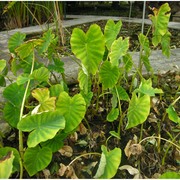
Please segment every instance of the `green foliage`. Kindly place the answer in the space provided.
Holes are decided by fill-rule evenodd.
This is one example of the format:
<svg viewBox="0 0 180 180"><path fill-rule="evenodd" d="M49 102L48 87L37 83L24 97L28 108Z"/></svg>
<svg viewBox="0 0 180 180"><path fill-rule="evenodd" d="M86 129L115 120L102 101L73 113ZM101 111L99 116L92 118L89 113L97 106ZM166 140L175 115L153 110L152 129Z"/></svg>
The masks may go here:
<svg viewBox="0 0 180 180"><path fill-rule="evenodd" d="M26 34L18 32L16 33L10 37L9 41L8 42L8 47L11 53L15 53L15 49L21 45L23 43L26 36Z"/></svg>
<svg viewBox="0 0 180 180"><path fill-rule="evenodd" d="M18 124L18 129L23 131L26 132L30 132L27 142L28 147L34 147L40 143L53 138L60 129L64 129L65 127L65 120L61 113L62 112L56 111L52 112L50 111L48 112L42 112L42 113L29 116L26 117L21 120Z"/></svg>
<svg viewBox="0 0 180 180"><path fill-rule="evenodd" d="M107 121L112 122L118 118L119 114L119 109L117 108L114 109L113 107L107 116Z"/></svg>
<svg viewBox="0 0 180 180"><path fill-rule="evenodd" d="M75 94L71 97L68 91L68 87L63 80L53 86L49 78L55 72L64 74L64 64L57 53L57 37L49 30L43 34L42 38L25 41L26 34L16 33L9 39L8 47L13 56L11 66L11 70L17 77L16 82L11 84L4 89L3 95L7 101L3 109L4 117L11 126L18 129L19 133L19 153L15 148L6 147L0 149L0 158L5 157L0 163L3 169L7 166L5 170L6 174L2 176L7 178L16 171L20 171L20 178L23 178L23 166L31 177L48 166L52 159L52 153L57 152L64 144L64 140L76 130L83 119L86 120L85 114L93 107L92 119L98 113L99 105L99 99L102 98L102 102L111 100L103 104L103 110L109 112L105 118L109 123L117 120L119 124L116 130L109 131L110 136L106 142L112 137L121 140L121 132L144 123L149 115L151 106L151 97L164 93L161 89L153 88L152 79L143 79L140 68L136 69L132 57L128 52L129 48L129 38L118 37L122 24L121 20L116 23L112 20L108 20L103 33L98 25L92 24L85 34L79 27L74 29L70 40L72 52L80 60L81 64L78 75L80 93ZM161 42L163 54L170 56L169 52L170 34L167 28L167 24L169 20L169 7L166 2L159 10L154 9L154 16L151 16L153 31L153 36L152 42L155 47ZM116 148L110 150L102 144L101 148L102 152L100 161L95 177L104 179L113 178L116 174L121 161L121 148ZM141 63L146 67L147 71L153 70L150 64L149 57L151 53L150 46L150 40L144 34L139 34L138 38L142 50L140 56ZM169 119L179 124L179 117L172 104L166 109ZM4 78L6 74L6 60L0 60L0 75ZM132 84L128 84L127 74L131 71L134 65L136 71L133 78ZM137 87L131 88L137 73L141 76ZM39 57L47 58L51 62L46 64L39 61ZM124 81L129 91L124 88ZM121 107L124 103L128 108ZM89 129L91 128L87 122Z"/></svg>
<svg viewBox="0 0 180 180"><path fill-rule="evenodd" d="M111 62L113 66L119 66L119 61L122 57L126 55L129 47L129 37L128 37L123 40L122 37L119 37L118 39L114 41L111 47L111 52L109 54L110 62Z"/></svg>
<svg viewBox="0 0 180 180"><path fill-rule="evenodd" d="M55 110L55 103L56 97L50 97L50 93L48 88L38 88L32 91L32 95L35 99L39 101L39 105L37 106L36 107L36 111L40 112L47 111L51 111Z"/></svg>
<svg viewBox="0 0 180 180"><path fill-rule="evenodd" d="M171 8L170 8L168 3L164 3L159 9L154 8L153 11L154 15L151 15L149 16L153 24L153 35L152 42L154 46L157 46L160 42L162 46L162 48L163 54L169 57L170 53L170 38L170 34L168 30L168 24L171 13L170 12Z"/></svg>
<svg viewBox="0 0 180 180"><path fill-rule="evenodd" d="M114 148L113 150L109 151L108 151L106 147L102 145L101 147L102 151L101 159L100 162L96 175L95 174L94 178L107 179L109 179L113 177L116 173L119 165L120 165L121 159L121 149L119 148Z"/></svg>
<svg viewBox="0 0 180 180"><path fill-rule="evenodd" d="M109 51L111 47L111 46L114 41L115 39L116 41L117 34L118 36L120 30L122 26L122 22L120 21L119 21L115 24L113 20L111 20L111 19L107 21L104 31L105 42L108 49Z"/></svg>
<svg viewBox="0 0 180 180"><path fill-rule="evenodd" d="M76 28L74 29L72 34L71 37L71 47L72 51L76 56L76 57L82 61L82 63L85 67L89 73L96 74L99 65L102 60L104 54L105 48L104 43L105 45L104 37L99 26L95 24L92 24L86 34L80 29Z"/></svg>
<svg viewBox="0 0 180 180"><path fill-rule="evenodd" d="M29 175L32 176L36 174L37 172L42 170L46 167L48 166L51 161L52 157L52 151L49 149L50 148L37 146L33 148L27 148L24 155L24 165Z"/></svg>
<svg viewBox="0 0 180 180"><path fill-rule="evenodd" d="M105 61L101 67L100 70L99 74L100 82L102 82L103 88L105 89L109 88L113 88L116 84L119 78L119 70L117 66L113 66L109 61Z"/></svg>
<svg viewBox="0 0 180 180"><path fill-rule="evenodd" d="M177 113L173 106L171 104L166 110L166 111L168 114L169 119L174 122L179 124L180 126L180 118Z"/></svg>
<svg viewBox="0 0 180 180"><path fill-rule="evenodd" d="M80 123L84 117L86 110L86 104L84 99L81 94L78 94L71 98L66 92L62 92L59 96L59 97L56 104L57 110L61 112L64 117L66 121L66 123L64 131L67 133L73 131Z"/></svg>
<svg viewBox="0 0 180 180"><path fill-rule="evenodd" d="M161 179L180 179L180 173L176 172L173 172L169 171L164 173L158 178Z"/></svg>
<svg viewBox="0 0 180 180"><path fill-rule="evenodd" d="M136 92L132 93L132 97L129 104L127 116L128 117L128 121L126 127L126 129L128 129L136 126L143 123L147 118L149 114L150 110L150 97L148 95L144 95L141 97L137 97L136 93L134 93Z"/></svg>

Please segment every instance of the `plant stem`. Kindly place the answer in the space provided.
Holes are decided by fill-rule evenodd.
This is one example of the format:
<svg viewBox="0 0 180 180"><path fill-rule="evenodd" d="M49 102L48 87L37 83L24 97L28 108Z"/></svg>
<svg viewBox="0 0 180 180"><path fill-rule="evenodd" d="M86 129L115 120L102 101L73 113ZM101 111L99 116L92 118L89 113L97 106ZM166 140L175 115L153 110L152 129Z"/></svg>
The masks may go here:
<svg viewBox="0 0 180 180"><path fill-rule="evenodd" d="M121 127L123 124L122 119L123 121L123 116L121 106L119 94L117 90L117 89L116 85L115 88L118 100L118 103L120 115L120 119L119 123L118 130L119 137L122 137L120 135L120 131Z"/></svg>
<svg viewBox="0 0 180 180"><path fill-rule="evenodd" d="M20 113L19 122L22 120L23 114L25 103L26 98L30 83L30 78L27 83L23 98L21 106ZM23 161L24 152L22 151L24 151L23 144L23 133L20 129L19 132L19 150L21 158L21 161ZM34 50L33 52L33 56L31 69L30 76L33 72L34 66L35 57L34 59ZM21 162L20 164L20 179L24 178L23 177L23 166Z"/></svg>
<svg viewBox="0 0 180 180"><path fill-rule="evenodd" d="M68 166L72 165L76 160L84 156L91 155L96 155L101 156L101 154L96 152L91 152L89 153L83 154L78 156L70 162Z"/></svg>
<svg viewBox="0 0 180 180"><path fill-rule="evenodd" d="M180 146L179 146L171 141L161 137L155 136L149 136L151 137L147 137L140 141L139 144L143 143L142 142L147 140L148 139L154 138L159 139L161 139L165 141L170 143L176 147L180 150Z"/></svg>

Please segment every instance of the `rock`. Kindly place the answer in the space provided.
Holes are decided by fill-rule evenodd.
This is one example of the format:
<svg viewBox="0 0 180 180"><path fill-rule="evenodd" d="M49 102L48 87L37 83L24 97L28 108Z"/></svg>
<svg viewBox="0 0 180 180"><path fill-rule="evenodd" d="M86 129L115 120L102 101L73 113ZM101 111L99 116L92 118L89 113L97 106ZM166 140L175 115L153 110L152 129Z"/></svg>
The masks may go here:
<svg viewBox="0 0 180 180"><path fill-rule="evenodd" d="M175 22L180 22L180 11L176 12L173 16L173 19L171 19Z"/></svg>

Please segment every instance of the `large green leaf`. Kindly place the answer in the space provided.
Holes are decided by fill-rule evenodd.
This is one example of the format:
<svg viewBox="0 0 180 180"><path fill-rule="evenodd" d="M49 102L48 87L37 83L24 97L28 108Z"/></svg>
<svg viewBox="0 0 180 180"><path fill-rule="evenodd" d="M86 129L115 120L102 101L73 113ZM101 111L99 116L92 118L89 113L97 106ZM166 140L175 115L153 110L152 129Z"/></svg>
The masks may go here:
<svg viewBox="0 0 180 180"><path fill-rule="evenodd" d="M121 161L121 149L119 148L114 148L113 150L109 151L107 149L103 144L101 147L102 150L102 154L100 162L98 169L94 178L109 179L113 177L116 173Z"/></svg>
<svg viewBox="0 0 180 180"><path fill-rule="evenodd" d="M10 147L4 147L0 148L0 158L1 158L6 155L10 152L13 152L14 157L13 164L13 168L12 173L17 172L15 171L19 171L20 167L20 156L18 151L17 150L17 149Z"/></svg>
<svg viewBox="0 0 180 180"><path fill-rule="evenodd" d="M7 155L1 159L0 160L0 178L3 179L8 179L11 175L13 167L13 162L14 158L13 151L12 151L8 153L7 154Z"/></svg>
<svg viewBox="0 0 180 180"><path fill-rule="evenodd" d="M31 78L32 78L40 82L44 82L43 81L47 82L50 76L50 73L48 69L44 67L41 67L41 68L34 70L31 76Z"/></svg>
<svg viewBox="0 0 180 180"><path fill-rule="evenodd" d="M22 85L17 85L17 83L13 83L11 84L7 87L5 89L3 92L3 96L10 102L15 106L17 106L17 107L21 105L25 90L24 86Z"/></svg>
<svg viewBox="0 0 180 180"><path fill-rule="evenodd" d="M126 55L127 52L129 47L129 37L128 37L123 40L122 37L119 37L118 39L114 41L111 47L111 51L109 55L111 63L113 64L111 65L118 66L119 66L119 61L121 58L122 57L125 55Z"/></svg>
<svg viewBox="0 0 180 180"><path fill-rule="evenodd" d="M89 73L96 74L99 65L103 58L104 53L105 49L105 43L103 34L99 26L95 24L92 24L86 34L80 29L79 28L75 28L73 31L70 42L71 42L71 47L72 51L76 56L76 57L82 61L82 63L88 71Z"/></svg>
<svg viewBox="0 0 180 180"><path fill-rule="evenodd" d="M12 104L8 102L7 102L4 107L3 111L3 115L5 119L11 126L16 128L19 121L20 115L20 107L17 107Z"/></svg>
<svg viewBox="0 0 180 180"><path fill-rule="evenodd" d="M28 142L27 140L28 147L34 147L41 142L43 142L54 137L59 130L64 129L65 125L65 120L61 112L57 111L52 112L48 111L50 112L44 112L40 114L31 115L24 118L18 123L18 129L22 131L29 132L30 132L29 136L28 137Z"/></svg>
<svg viewBox="0 0 180 180"><path fill-rule="evenodd" d="M65 118L66 122L66 125L64 131L67 133L75 129L80 123L84 117L86 110L86 104L84 99L81 94L76 94L75 96L71 98L66 92L62 92L59 97L57 102L56 105L57 110L60 111Z"/></svg>
<svg viewBox="0 0 180 180"><path fill-rule="evenodd" d="M50 97L50 92L48 88L36 88L38 89L34 89L32 92L32 96L38 100L39 101L38 112L48 111L52 111L55 110L55 103L56 97Z"/></svg>
<svg viewBox="0 0 180 180"><path fill-rule="evenodd" d="M165 35L166 34L168 30L168 26L169 20L171 14L169 13L171 9L172 8L170 8L168 3L163 4L159 9L154 8L153 11L154 15L151 15L149 16L152 21L153 29L153 35L152 42L154 46L156 46L160 43L161 39L161 37Z"/></svg>
<svg viewBox="0 0 180 180"><path fill-rule="evenodd" d="M132 97L129 104L127 116L128 117L128 121L126 127L126 129L128 129L136 126L143 123L147 118L149 114L150 110L150 96L145 94L145 95L141 97L137 97L135 92L133 92L132 95Z"/></svg>
<svg viewBox="0 0 180 180"><path fill-rule="evenodd" d="M38 171L40 171L44 169L48 166L51 161L52 157L52 151L49 149L50 148L37 146L33 148L27 148L27 149L24 154L24 164L25 168L30 176L31 176L35 175Z"/></svg>
<svg viewBox="0 0 180 180"><path fill-rule="evenodd" d="M115 24L113 20L111 19L107 21L104 31L104 34L106 45L109 51L110 49L112 44L116 38L122 26L122 22L121 20L119 21Z"/></svg>
<svg viewBox="0 0 180 180"><path fill-rule="evenodd" d="M100 79L100 83L101 81L104 88L105 89L109 88L113 88L116 84L119 78L119 68L116 66L112 66L112 65L109 61L105 61L101 67L100 70L99 75Z"/></svg>
<svg viewBox="0 0 180 180"><path fill-rule="evenodd" d="M11 53L14 53L16 48L22 44L26 36L26 34L18 32L17 32L11 36L8 42L8 47Z"/></svg>

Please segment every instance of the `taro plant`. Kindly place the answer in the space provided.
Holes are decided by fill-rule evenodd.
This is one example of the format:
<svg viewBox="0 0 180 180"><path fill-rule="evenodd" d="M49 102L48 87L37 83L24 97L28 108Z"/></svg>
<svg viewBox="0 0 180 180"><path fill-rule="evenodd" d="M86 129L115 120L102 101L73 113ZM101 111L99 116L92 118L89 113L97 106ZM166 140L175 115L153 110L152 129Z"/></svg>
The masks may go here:
<svg viewBox="0 0 180 180"><path fill-rule="evenodd" d="M118 119L119 125L116 131L110 131L111 136L114 136L121 140L121 130L126 130L141 125L141 131L139 139L141 141L143 134L143 124L147 119L150 113L151 107L151 98L157 94L161 94L164 92L160 89L153 87L151 78L147 79L143 78L142 70L143 64L148 72L154 72L150 62L149 57L151 53L150 45L150 41L147 36L148 34L144 35L141 33L138 37L141 48L140 61L140 65L138 68L134 63L131 55L128 51L129 47L129 38L118 37L122 24L121 20L116 23L112 20L108 20L103 33L98 25L92 24L86 33L78 28L74 28L71 38L71 47L74 54L81 62L81 68L78 77L81 93L89 104L95 100L96 102L96 113L99 105L99 98L103 97L104 99L110 97L111 99L111 108L107 116L107 121L112 122ZM168 25L170 14L170 8L167 2L158 9L152 9L154 14L149 17L152 21L152 26L147 33L149 33L151 28L153 33L152 42L155 48L160 42L162 49L162 53L168 57L170 56L170 34L168 30ZM122 85L123 80L127 81L127 74L131 71L134 66L136 71L133 76L133 79L137 73L140 77L140 81L139 86L133 89L130 89L130 96ZM174 122L179 122L179 118L170 105L167 111ZM129 104L127 110L123 111L122 106L125 101ZM158 136L161 140L160 130ZM102 176L94 176L98 178ZM91 86L95 87L95 91L92 87ZM103 164L100 164L102 169ZM178 149L180 147L175 145Z"/></svg>
<svg viewBox="0 0 180 180"><path fill-rule="evenodd" d="M42 38L25 41L25 34L15 33L10 39L8 45L10 52L13 53L14 58L11 63L11 70L17 78L16 81L6 87L3 93L4 96L7 101L4 108L4 118L12 127L18 129L19 133L19 147L2 147L0 150L0 156L4 158L1 161L1 178L6 178L10 177L11 173L20 172L20 178L23 178L24 167L30 176L35 175L38 171L43 170L51 161L53 152L55 152L63 146L63 141L71 132L75 130L82 120L86 111L86 104L84 99L81 94L77 94L72 97L70 97L63 83L53 85L50 80L50 72L57 71L62 74L64 70L62 61L56 56L54 48L57 42L57 39L53 33L49 30L44 34ZM39 56L44 57L47 56L51 62L45 66L44 59L39 60ZM27 142L24 139L24 132L28 132ZM1 60L3 70L5 66L5 61Z"/></svg>

